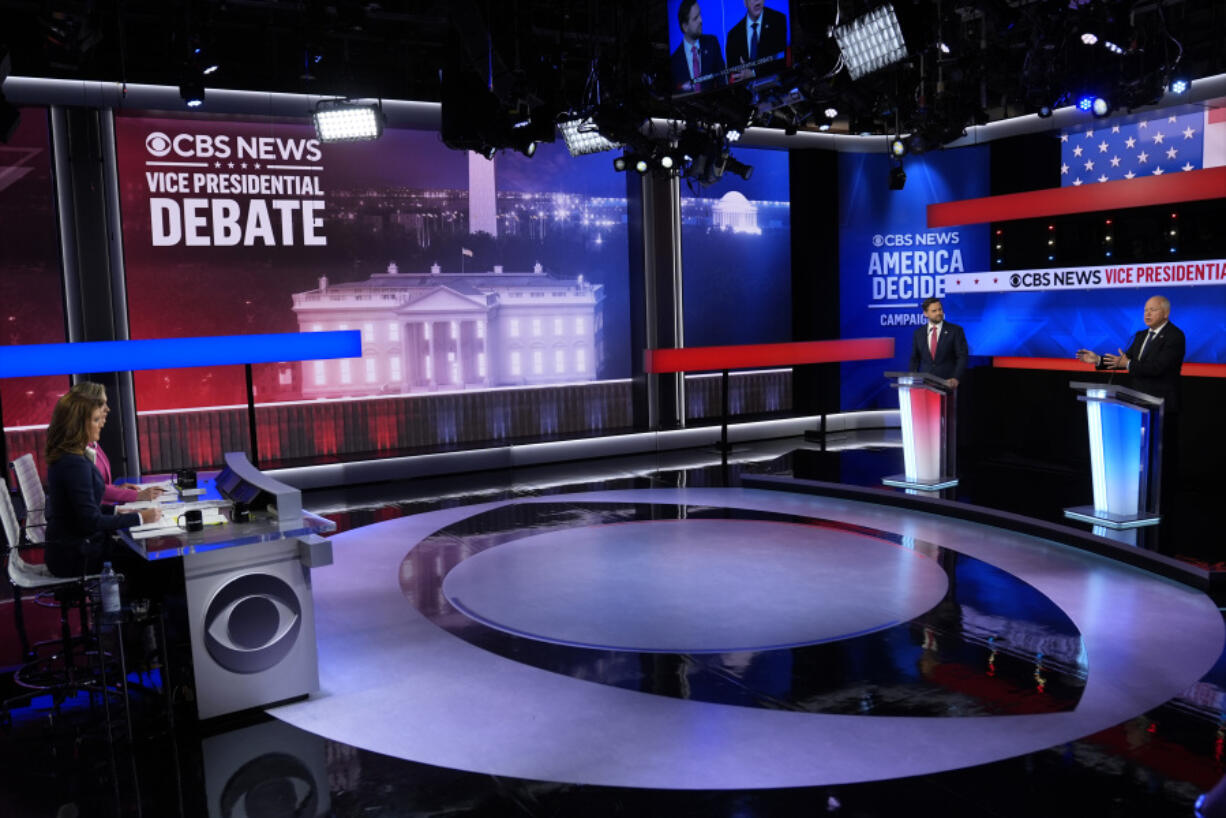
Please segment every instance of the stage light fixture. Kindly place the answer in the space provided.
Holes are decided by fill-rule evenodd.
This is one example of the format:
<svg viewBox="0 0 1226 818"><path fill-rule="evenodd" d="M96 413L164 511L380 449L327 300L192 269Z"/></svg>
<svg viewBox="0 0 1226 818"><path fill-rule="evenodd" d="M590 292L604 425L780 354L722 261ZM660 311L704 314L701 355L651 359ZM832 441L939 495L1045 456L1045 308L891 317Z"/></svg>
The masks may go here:
<svg viewBox="0 0 1226 818"><path fill-rule="evenodd" d="M1104 41L1104 47L1112 53L1119 55L1124 54L1124 50L1122 47L1111 41Z"/></svg>
<svg viewBox="0 0 1226 818"><path fill-rule="evenodd" d="M904 37L893 4L885 4L864 15L834 29L833 34L841 51L850 76L854 80L879 69L900 61L906 58L907 52Z"/></svg>
<svg viewBox="0 0 1226 818"><path fill-rule="evenodd" d="M1079 110L1088 112L1092 109L1096 98L1093 96L1081 96L1078 101L1077 106Z"/></svg>
<svg viewBox="0 0 1226 818"><path fill-rule="evenodd" d="M889 189L893 191L901 190L904 188L907 178L901 162L898 162L891 167L889 174Z"/></svg>
<svg viewBox="0 0 1226 818"><path fill-rule="evenodd" d="M896 137L890 141L890 151L893 156L901 158L903 156L907 153L907 146L901 138L902 137Z"/></svg>
<svg viewBox="0 0 1226 818"><path fill-rule="evenodd" d="M383 132L384 116L379 103L366 103L343 99L319 101L313 114L314 127L321 142L366 141L379 138ZM491 153L487 158L493 158Z"/></svg>
<svg viewBox="0 0 1226 818"><path fill-rule="evenodd" d="M1037 113L1038 117L1044 119L1049 118L1054 114L1052 107L1049 105L1043 105L1038 108Z"/></svg>
<svg viewBox="0 0 1226 818"><path fill-rule="evenodd" d="M1184 94L1189 90L1191 82L1187 79L1183 77L1177 77L1172 79L1169 85L1169 91L1173 94Z"/></svg>
<svg viewBox="0 0 1226 818"><path fill-rule="evenodd" d="M1109 115L1112 109L1108 99L1101 97L1095 97L1092 103L1091 111L1096 118L1103 118Z"/></svg>
<svg viewBox="0 0 1226 818"><path fill-rule="evenodd" d="M577 156L618 149L621 145L608 139L600 133L594 121L590 117L572 119L561 122L558 127L560 129L568 150L571 156Z"/></svg>
<svg viewBox="0 0 1226 818"><path fill-rule="evenodd" d="M634 166L635 170L641 175L646 173L649 169L649 164L646 158L640 158L635 161Z"/></svg>
<svg viewBox="0 0 1226 818"><path fill-rule="evenodd" d="M1082 43L1088 45L1093 45L1097 43L1098 39L1097 35L1092 32L1083 32L1080 37Z"/></svg>
<svg viewBox="0 0 1226 818"><path fill-rule="evenodd" d="M838 112L837 108L833 107L828 107L824 109L824 116L828 119L832 120L838 116Z"/></svg>
<svg viewBox="0 0 1226 818"><path fill-rule="evenodd" d="M828 132L831 128L831 122L823 122L818 125L818 130L824 132Z"/></svg>
<svg viewBox="0 0 1226 818"><path fill-rule="evenodd" d="M180 96L188 108L197 108L203 105L205 98L205 90L203 80L197 76L181 83L179 87Z"/></svg>
<svg viewBox="0 0 1226 818"><path fill-rule="evenodd" d="M622 172L626 170L627 166L627 160L625 156L618 156L613 159L613 164L615 171Z"/></svg>
<svg viewBox="0 0 1226 818"><path fill-rule="evenodd" d="M753 172L753 167L744 163L729 155L725 160L724 167L725 172L729 171L746 181L750 180Z"/></svg>

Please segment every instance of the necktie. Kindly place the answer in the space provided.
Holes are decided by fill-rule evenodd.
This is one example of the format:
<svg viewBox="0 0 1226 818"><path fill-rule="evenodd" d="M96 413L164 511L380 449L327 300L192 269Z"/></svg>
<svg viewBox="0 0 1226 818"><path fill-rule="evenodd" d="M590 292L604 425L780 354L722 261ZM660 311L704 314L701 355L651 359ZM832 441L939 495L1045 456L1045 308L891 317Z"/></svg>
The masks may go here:
<svg viewBox="0 0 1226 818"><path fill-rule="evenodd" d="M699 50L698 43L694 43L692 47L692 77L697 79L701 74L701 70L699 56Z"/></svg>
<svg viewBox="0 0 1226 818"><path fill-rule="evenodd" d="M1138 361L1143 356L1148 344L1156 335L1155 330L1149 330L1145 339L1138 353L1137 357Z"/></svg>
<svg viewBox="0 0 1226 818"><path fill-rule="evenodd" d="M929 344L931 357L935 360L935 357L937 349L938 336L936 327L930 327L930 337Z"/></svg>
<svg viewBox="0 0 1226 818"><path fill-rule="evenodd" d="M753 61L757 59L757 55L759 42L758 29L758 22L752 22L752 31L750 43L749 56L750 60Z"/></svg>

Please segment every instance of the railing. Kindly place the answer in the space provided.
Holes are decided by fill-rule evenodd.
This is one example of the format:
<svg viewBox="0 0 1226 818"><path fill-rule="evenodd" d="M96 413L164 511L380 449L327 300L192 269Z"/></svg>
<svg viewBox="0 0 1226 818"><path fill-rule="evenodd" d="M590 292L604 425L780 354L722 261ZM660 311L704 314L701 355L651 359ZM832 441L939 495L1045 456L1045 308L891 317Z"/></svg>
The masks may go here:
<svg viewBox="0 0 1226 818"><path fill-rule="evenodd" d="M515 441L602 435L632 428L631 381L610 380L568 385L460 391L339 400L302 401L256 405L255 412L262 464L355 460L397 453L492 446ZM181 468L219 467L222 452L248 449L248 409L242 405L199 409L137 413L142 473L162 473ZM732 377L731 404L742 414L786 412L792 409L791 372L787 369L737 373ZM717 376L688 377L689 416L693 421L720 416L720 382ZM5 429L8 450L13 457L30 451L44 474L45 426Z"/></svg>

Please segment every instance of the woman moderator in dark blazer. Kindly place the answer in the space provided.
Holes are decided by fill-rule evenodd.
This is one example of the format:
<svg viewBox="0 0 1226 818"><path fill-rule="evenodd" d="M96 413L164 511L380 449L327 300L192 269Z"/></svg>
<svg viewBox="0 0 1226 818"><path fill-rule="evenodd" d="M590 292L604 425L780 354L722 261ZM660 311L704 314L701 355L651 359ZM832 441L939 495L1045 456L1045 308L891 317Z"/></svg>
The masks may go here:
<svg viewBox="0 0 1226 818"><path fill-rule="evenodd" d="M104 483L100 473L85 453L86 447L97 443L105 417L104 402L71 392L60 398L55 407L47 434L46 457L48 464L47 518L45 562L54 576L67 577L96 573L110 557L109 532L158 519L161 513L155 508L115 515L102 508Z"/></svg>

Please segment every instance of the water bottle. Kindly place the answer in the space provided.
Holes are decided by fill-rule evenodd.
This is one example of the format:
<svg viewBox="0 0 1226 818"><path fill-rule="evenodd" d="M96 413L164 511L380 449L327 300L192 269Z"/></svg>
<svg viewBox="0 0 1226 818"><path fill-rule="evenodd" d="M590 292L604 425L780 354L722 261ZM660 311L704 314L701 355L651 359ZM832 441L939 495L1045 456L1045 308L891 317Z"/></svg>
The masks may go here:
<svg viewBox="0 0 1226 818"><path fill-rule="evenodd" d="M109 561L104 563L100 577L100 589L102 612L106 615L114 616L119 614L121 608L119 579L113 568Z"/></svg>

